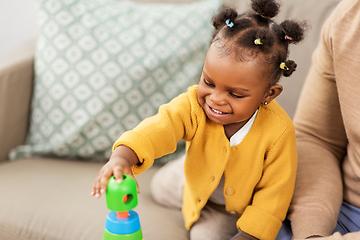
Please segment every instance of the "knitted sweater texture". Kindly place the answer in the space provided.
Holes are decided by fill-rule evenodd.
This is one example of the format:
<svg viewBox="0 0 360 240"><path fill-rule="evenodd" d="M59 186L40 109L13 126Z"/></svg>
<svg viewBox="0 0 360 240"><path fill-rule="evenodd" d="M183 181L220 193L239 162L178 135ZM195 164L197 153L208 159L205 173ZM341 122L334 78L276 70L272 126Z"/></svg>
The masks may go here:
<svg viewBox="0 0 360 240"><path fill-rule="evenodd" d="M187 153L184 168L186 181L184 187L183 206L182 210L187 230L199 219L201 210L207 202L210 196L217 186L223 174L225 178L224 191L226 210L240 216L237 225L239 229L260 239L269 240L275 239L287 212L292 196L294 187L297 163L297 159L294 128L291 120L282 108L274 100L266 106L261 106L252 128L240 144L230 147L230 143L225 134L223 126L210 121L197 101L197 86L193 86L185 93L172 100L171 102L160 107L158 114L143 121L134 129L123 134L113 146L126 145L135 151L141 163L139 166L134 166L133 173L138 174L147 169L153 164L154 159L174 151L178 140L183 139L188 142Z"/></svg>
<svg viewBox="0 0 360 240"><path fill-rule="evenodd" d="M343 200L359 208L360 202L360 111L359 103L360 77L360 1L354 0L343 0L338 6L333 13L324 24L319 45L313 55L313 63L304 86L297 111L294 119L297 136L299 163L295 194L291 207L289 216L291 221L295 239L302 239L311 235L320 235L327 236L331 235L336 225L340 207ZM322 239L360 239L360 232L343 235L337 234Z"/></svg>

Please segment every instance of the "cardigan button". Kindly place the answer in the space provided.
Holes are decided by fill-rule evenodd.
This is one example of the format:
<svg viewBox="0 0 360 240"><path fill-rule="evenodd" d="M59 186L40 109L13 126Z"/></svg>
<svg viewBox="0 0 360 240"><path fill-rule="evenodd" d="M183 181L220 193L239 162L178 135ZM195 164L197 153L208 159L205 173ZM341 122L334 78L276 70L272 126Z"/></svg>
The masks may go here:
<svg viewBox="0 0 360 240"><path fill-rule="evenodd" d="M229 187L226 191L227 196L228 195L232 195L234 192L234 190L230 188Z"/></svg>
<svg viewBox="0 0 360 240"><path fill-rule="evenodd" d="M234 215L238 213L235 211L232 211L229 213Z"/></svg>

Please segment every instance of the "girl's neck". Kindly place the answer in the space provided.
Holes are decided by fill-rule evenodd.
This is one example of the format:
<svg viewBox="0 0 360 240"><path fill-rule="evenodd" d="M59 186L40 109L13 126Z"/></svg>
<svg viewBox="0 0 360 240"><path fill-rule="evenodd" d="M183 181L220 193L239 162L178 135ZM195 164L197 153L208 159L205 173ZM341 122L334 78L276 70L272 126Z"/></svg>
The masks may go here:
<svg viewBox="0 0 360 240"><path fill-rule="evenodd" d="M226 137L230 140L231 137L247 124L250 120L252 121L251 126L249 126L249 130L250 129L255 119L251 120L253 118L257 115L257 112L258 110L254 112L254 113L249 119L239 122L226 125L223 126Z"/></svg>
<svg viewBox="0 0 360 240"><path fill-rule="evenodd" d="M242 122L236 123L225 125L224 124L224 129L226 137L229 139L240 129L247 123L249 119L247 120Z"/></svg>

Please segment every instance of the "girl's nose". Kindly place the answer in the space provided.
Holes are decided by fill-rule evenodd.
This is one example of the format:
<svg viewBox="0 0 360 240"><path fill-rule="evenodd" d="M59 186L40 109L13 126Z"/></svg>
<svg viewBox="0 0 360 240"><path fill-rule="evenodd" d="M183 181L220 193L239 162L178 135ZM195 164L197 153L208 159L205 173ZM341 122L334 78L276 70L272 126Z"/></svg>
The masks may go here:
<svg viewBox="0 0 360 240"><path fill-rule="evenodd" d="M211 101L212 102L217 105L222 105L227 102L225 100L224 94L219 91L214 91L211 95L210 93L210 97L209 97Z"/></svg>

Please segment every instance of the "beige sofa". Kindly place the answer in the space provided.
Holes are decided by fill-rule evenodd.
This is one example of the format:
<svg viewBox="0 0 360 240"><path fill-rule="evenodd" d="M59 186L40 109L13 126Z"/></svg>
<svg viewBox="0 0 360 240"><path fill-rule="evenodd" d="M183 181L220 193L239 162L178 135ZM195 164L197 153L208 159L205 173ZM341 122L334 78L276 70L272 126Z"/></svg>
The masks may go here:
<svg viewBox="0 0 360 240"><path fill-rule="evenodd" d="M35 39L14 56L0 56L0 239L9 240L22 239L37 240L41 239L52 240L97 240L102 239L106 214L110 211L106 207L105 198L97 199L90 196L91 187L96 176L103 163L55 158L35 157L25 159L7 160L10 149L25 142L27 134L34 74L34 61ZM307 19L311 27L304 42L292 48L290 57L298 63L298 69L291 78L283 79L281 83L285 88L278 101L292 118L295 111L297 101L304 78L311 63L311 54L318 42L321 27L324 21L340 0L284 0L282 9L278 19L292 18L299 19ZM149 240L174 239L178 240L189 239L188 234L184 227L181 213L177 210L165 208L156 204L152 199L149 189L151 178L159 166L155 166L137 177L140 187L139 204L135 210L139 213L144 239ZM240 9L248 9L248 0L225 0L225 2L234 4ZM166 2L179 3L191 1L169 0Z"/></svg>

